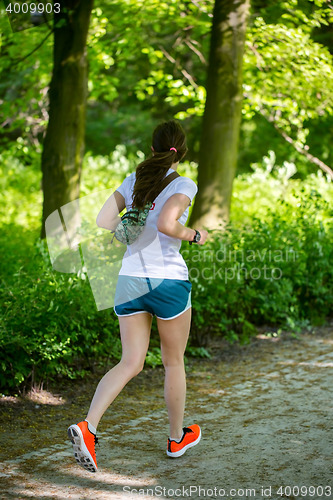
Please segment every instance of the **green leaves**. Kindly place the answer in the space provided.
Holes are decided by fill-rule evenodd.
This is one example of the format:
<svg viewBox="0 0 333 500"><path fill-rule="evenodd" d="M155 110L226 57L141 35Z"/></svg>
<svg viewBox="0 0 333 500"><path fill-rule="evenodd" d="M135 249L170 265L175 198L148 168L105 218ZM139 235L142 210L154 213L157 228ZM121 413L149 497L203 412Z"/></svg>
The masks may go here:
<svg viewBox="0 0 333 500"><path fill-rule="evenodd" d="M193 131L193 143L197 140L199 119L203 114L206 96L205 86L214 0L159 2L155 0L114 0L110 2L98 0L92 13L87 48L89 66L87 144L105 154L117 144L139 142L142 150L148 139L148 130L160 117L173 116L181 120L188 119L189 132ZM313 30L332 21L332 10L325 0L297 0L279 1L257 2L253 0L253 13L247 33L247 48L244 61L244 87L243 118L253 120L258 115L263 115L294 140L300 148L313 141L313 123L322 123L333 115L332 58L327 49L312 39ZM8 29L8 21L5 17L0 20L2 51L0 63L0 101L6 121L6 131L16 131L21 137L24 145L14 144L21 152L39 148L48 118L48 86L51 78L53 36L49 37L41 47L24 60L24 56L30 54L48 32L46 25L15 33ZM323 125L323 141L328 144L325 129Z"/></svg>
<svg viewBox="0 0 333 500"><path fill-rule="evenodd" d="M193 313L192 336L199 345L206 345L210 335L222 335L231 341L246 342L256 331L256 326L267 325L297 331L306 324L321 324L333 309L333 273L332 269L333 213L331 206L333 197L333 186L321 173L309 176L307 182L291 178L290 164L283 168L275 165L275 157L272 153L265 163L265 169L256 164L254 173L239 176L235 181L230 223L223 232L213 231L203 248L183 246L183 255L189 268L190 279L193 283L192 296Z"/></svg>
<svg viewBox="0 0 333 500"><path fill-rule="evenodd" d="M254 113L260 113L282 130L295 139L298 146L304 147L309 132L305 124L319 116L332 115L333 111L333 71L332 56L327 49L310 38L309 30L303 26L293 27L281 23L266 24L262 17L257 17L249 31L246 44L247 49L244 59L244 91L246 99L244 106L243 114L247 119L251 119ZM309 19L301 17L300 23L304 23Z"/></svg>

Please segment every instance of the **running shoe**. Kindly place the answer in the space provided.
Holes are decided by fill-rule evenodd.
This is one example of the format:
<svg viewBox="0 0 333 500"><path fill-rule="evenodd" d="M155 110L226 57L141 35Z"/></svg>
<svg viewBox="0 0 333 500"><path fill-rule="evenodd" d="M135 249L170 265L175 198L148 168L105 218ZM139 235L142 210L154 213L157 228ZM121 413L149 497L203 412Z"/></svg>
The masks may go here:
<svg viewBox="0 0 333 500"><path fill-rule="evenodd" d="M87 421L82 421L77 424L71 425L68 429L67 434L73 445L74 456L78 464L87 470L91 472L97 472L97 464L95 450L95 446L98 442L97 436L89 430Z"/></svg>
<svg viewBox="0 0 333 500"><path fill-rule="evenodd" d="M182 439L178 442L174 440L168 439L167 454L170 457L174 457L174 458L182 456L188 448L192 447L199 443L201 436L201 428L195 424L188 427L183 427L183 434Z"/></svg>

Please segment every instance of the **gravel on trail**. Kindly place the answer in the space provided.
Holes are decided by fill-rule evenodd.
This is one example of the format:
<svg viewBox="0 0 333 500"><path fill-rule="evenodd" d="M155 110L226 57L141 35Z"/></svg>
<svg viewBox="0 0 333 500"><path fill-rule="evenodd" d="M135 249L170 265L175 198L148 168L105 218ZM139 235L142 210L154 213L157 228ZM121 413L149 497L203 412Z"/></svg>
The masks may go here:
<svg viewBox="0 0 333 500"><path fill-rule="evenodd" d="M67 386L33 392L24 398L4 397L0 399L1 444L0 499L71 499L86 500L177 498L278 500L283 499L333 499L333 329L331 325L297 336L286 334L277 337L257 336L248 346L230 345L223 341L214 341L211 359L189 359L187 366L187 380L188 388L185 424L198 423L202 429L202 441L179 459L168 458L165 452L168 432L167 415L163 399L163 368L147 369L129 383L102 419L98 434L100 443L97 447L98 472L93 475L76 465L66 433L68 425L84 418L100 374L92 375L83 381L67 382Z"/></svg>

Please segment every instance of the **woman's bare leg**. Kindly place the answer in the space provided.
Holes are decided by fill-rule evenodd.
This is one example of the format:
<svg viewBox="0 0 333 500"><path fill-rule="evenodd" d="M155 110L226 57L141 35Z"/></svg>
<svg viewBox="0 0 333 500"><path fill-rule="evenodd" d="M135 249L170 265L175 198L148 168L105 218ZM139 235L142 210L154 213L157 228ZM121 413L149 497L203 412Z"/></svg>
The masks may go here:
<svg viewBox="0 0 333 500"><path fill-rule="evenodd" d="M186 394L186 379L184 363L184 354L189 334L191 319L191 308L175 319L167 320L157 319L157 324L161 342L161 349L162 359L165 370L165 378L164 395L168 411L170 430L170 438L177 440L181 439L182 433L185 404Z"/></svg>
<svg viewBox="0 0 333 500"><path fill-rule="evenodd" d="M147 313L142 313L124 317L119 317L120 333L122 345L122 356L121 361L110 370L100 381L95 392L86 420L96 428L102 416L106 410L128 382L142 370L149 344L152 319L151 315Z"/></svg>

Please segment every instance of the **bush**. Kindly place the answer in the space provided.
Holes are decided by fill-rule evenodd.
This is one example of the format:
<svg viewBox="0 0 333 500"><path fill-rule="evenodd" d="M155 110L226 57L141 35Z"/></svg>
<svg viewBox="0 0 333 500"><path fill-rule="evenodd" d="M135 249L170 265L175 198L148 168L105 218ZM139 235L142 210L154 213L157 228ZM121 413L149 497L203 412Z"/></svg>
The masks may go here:
<svg viewBox="0 0 333 500"><path fill-rule="evenodd" d="M254 217L266 220L268 215L269 210L276 212L282 208L279 204L282 200L289 203L287 204L293 211L297 209L298 200L297 195L301 194L303 199L305 197L311 200L312 192L316 198L321 197L327 204L317 207L317 220L324 220L330 217L327 209L333 200L333 184L328 176L326 177L320 169L316 174L312 174L308 175L305 181L294 177L298 173L295 164L286 161L281 165L277 165L274 151L269 151L267 156L264 157L261 162L251 165L253 172L239 175L234 179L231 207L231 213L230 217L233 222L242 224L247 223L251 224Z"/></svg>
<svg viewBox="0 0 333 500"><path fill-rule="evenodd" d="M226 336L230 340L247 341L259 325L272 325L297 331L303 324L322 324L333 309L333 270L331 264L333 256L333 227L331 223L333 211L327 201L315 190L302 189L299 194L294 192L292 201L276 200L275 209L267 209L265 221L253 215L251 224L230 223L223 232L214 231L204 247L186 246L183 253L189 268L190 279L193 285L192 297L193 309L193 329L198 345L205 345L211 332Z"/></svg>
<svg viewBox="0 0 333 500"><path fill-rule="evenodd" d="M28 382L34 383L58 375L65 375L72 378L83 375L87 371L93 370L95 366L111 357L119 359L121 352L118 324L115 316L109 311L97 312L93 297L89 285L76 275L57 273L51 268L45 242L37 240L34 252L31 256L35 266L21 266L15 274L15 281L9 284L5 282L0 292L3 306L1 312L0 359L0 383L3 388L12 388Z"/></svg>

